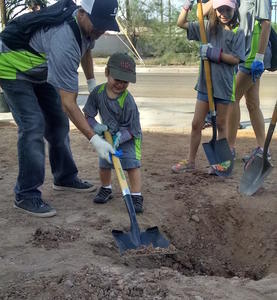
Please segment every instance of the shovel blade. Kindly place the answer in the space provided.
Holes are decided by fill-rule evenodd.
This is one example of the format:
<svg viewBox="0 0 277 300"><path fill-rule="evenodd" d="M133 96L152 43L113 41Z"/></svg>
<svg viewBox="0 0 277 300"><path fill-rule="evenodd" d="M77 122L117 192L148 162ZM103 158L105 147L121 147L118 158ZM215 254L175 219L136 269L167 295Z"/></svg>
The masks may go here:
<svg viewBox="0 0 277 300"><path fill-rule="evenodd" d="M160 233L159 229L155 226L156 227L149 228L144 232L140 232L140 244L135 243L133 239L132 238L132 233L130 232L125 232L117 230L113 230L112 233L115 239L117 245L121 254L125 252L127 250L137 249L143 246L147 247L151 245L155 248L159 247L160 248L168 248L170 244L168 240Z"/></svg>
<svg viewBox="0 0 277 300"><path fill-rule="evenodd" d="M245 170L240 182L239 191L242 195L243 194L250 196L252 195L262 186L265 179L271 172L273 168L273 165L266 159L264 160L262 156L255 156L251 163L249 163L249 164Z"/></svg>
<svg viewBox="0 0 277 300"><path fill-rule="evenodd" d="M210 165L214 165L222 163L229 160L232 160L232 154L226 138L215 141L211 141L207 143L203 143L203 147L207 158L210 164Z"/></svg>
<svg viewBox="0 0 277 300"><path fill-rule="evenodd" d="M228 161L228 167L227 167L222 170L219 169L221 168L216 168L215 171L218 176L229 176L232 172L234 164L234 162L232 154L226 138L215 141L211 141L207 143L203 143L203 147L207 158L211 166L214 166L219 165L223 163L227 163Z"/></svg>

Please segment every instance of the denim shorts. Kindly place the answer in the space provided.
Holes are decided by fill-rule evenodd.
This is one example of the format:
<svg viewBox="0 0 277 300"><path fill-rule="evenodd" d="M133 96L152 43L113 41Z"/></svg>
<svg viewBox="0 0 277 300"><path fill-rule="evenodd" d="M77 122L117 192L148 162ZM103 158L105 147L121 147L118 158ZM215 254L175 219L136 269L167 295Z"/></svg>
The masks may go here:
<svg viewBox="0 0 277 300"><path fill-rule="evenodd" d="M245 67L245 66L241 64L240 63L239 68L238 70L243 73L249 75L251 75L251 69Z"/></svg>
<svg viewBox="0 0 277 300"><path fill-rule="evenodd" d="M197 94L197 100L205 102L209 103L208 102L208 94L204 93L198 91ZM221 104L225 104L226 105L231 104L231 102L233 101L224 99L213 97L215 105L219 103Z"/></svg>
<svg viewBox="0 0 277 300"><path fill-rule="evenodd" d="M122 151L122 156L120 159L121 164L124 171L125 170L132 169L141 167L141 162L140 158L141 154L141 150L140 146L136 148L135 146L134 139L132 139L120 145L119 147ZM105 159L103 159L99 158L99 167L105 169L109 169L113 168L113 165L108 163Z"/></svg>

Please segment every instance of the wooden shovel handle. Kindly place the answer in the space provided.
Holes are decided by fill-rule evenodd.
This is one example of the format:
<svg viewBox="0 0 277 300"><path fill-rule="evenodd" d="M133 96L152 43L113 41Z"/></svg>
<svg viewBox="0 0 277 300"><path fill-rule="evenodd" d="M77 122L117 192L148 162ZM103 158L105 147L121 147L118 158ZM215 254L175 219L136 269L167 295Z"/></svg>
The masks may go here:
<svg viewBox="0 0 277 300"><path fill-rule="evenodd" d="M130 193L125 175L121 165L120 159L114 155L112 155L112 159L113 163L116 173L123 196L127 195L125 194L130 194ZM113 145L113 140L111 135L109 131L105 131L104 134L106 141Z"/></svg>
<svg viewBox="0 0 277 300"><path fill-rule="evenodd" d="M209 109L212 114L215 112L215 107L213 97L212 85L211 74L210 62L208 60L204 60L204 68L206 80L207 89L209 105ZM202 44L207 44L207 40L205 28L204 24L203 11L202 4L202 0L197 0L198 20L199 20L200 32L200 36Z"/></svg>
<svg viewBox="0 0 277 300"><path fill-rule="evenodd" d="M269 126L265 142L264 147L264 151L263 157L264 161L267 160L267 154L269 147L269 145L271 141L275 128L277 119L277 100L275 106L274 111L272 117L271 122Z"/></svg>
<svg viewBox="0 0 277 300"><path fill-rule="evenodd" d="M272 125L276 125L277 119L277 102L276 100L275 108L272 116L271 123Z"/></svg>

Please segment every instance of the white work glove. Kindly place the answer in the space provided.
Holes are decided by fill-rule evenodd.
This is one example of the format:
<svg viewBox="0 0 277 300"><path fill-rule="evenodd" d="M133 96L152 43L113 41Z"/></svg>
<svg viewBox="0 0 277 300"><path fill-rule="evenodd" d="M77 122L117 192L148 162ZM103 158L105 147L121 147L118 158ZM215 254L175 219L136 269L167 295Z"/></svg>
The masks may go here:
<svg viewBox="0 0 277 300"><path fill-rule="evenodd" d="M87 82L88 90L90 94L96 86L96 81L93 77L93 79L88 79Z"/></svg>
<svg viewBox="0 0 277 300"><path fill-rule="evenodd" d="M114 155L115 151L113 147L106 141L98 135L96 133L90 140L89 142L91 143L93 147L101 158L105 159L110 163L112 163L110 157L110 153Z"/></svg>

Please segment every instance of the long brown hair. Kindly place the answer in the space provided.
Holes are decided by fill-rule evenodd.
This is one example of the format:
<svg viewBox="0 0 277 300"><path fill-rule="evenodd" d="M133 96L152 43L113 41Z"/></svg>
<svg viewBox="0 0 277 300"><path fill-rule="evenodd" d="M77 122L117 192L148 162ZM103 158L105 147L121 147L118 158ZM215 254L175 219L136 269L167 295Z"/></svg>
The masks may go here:
<svg viewBox="0 0 277 300"><path fill-rule="evenodd" d="M219 20L217 16L216 9L211 9L209 15L209 27L211 34L216 35L218 31L220 24ZM231 29L233 29L239 25L240 21L240 17L238 8L238 4L235 9L233 18L232 18L228 24L228 27L229 25Z"/></svg>

